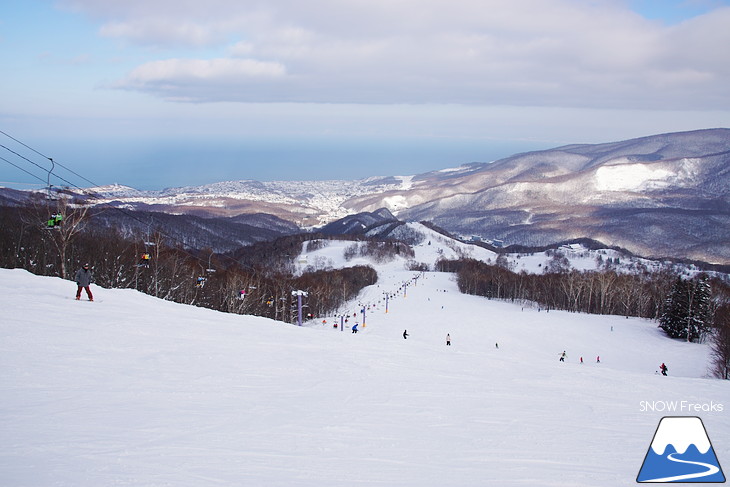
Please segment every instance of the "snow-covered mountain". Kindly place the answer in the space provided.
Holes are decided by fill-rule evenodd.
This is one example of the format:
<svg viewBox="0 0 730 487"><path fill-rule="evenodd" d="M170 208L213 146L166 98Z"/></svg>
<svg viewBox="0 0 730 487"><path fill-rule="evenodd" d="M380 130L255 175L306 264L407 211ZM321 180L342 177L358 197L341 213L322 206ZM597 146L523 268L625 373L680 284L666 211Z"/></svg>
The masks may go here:
<svg viewBox="0 0 730 487"><path fill-rule="evenodd" d="M410 190L355 197L344 203L357 211L368 211L385 206L400 218L410 220L428 220L452 232L529 245L540 245L582 237L592 238L613 245L621 246L641 255L657 257L671 255L720 263L730 263L730 129L716 129L691 132L659 135L609 144L567 146L551 150L521 154L489 164L472 164L456 170L435 172L413 177Z"/></svg>
<svg viewBox="0 0 730 487"><path fill-rule="evenodd" d="M565 244L542 252L495 252L475 243L462 241L443 234L421 223L411 222L393 226L382 224L390 230L385 236L382 232L383 228L379 226L374 227L364 235L390 238L406 242L413 248L414 255L409 264L430 269L435 269L439 260L472 259L495 265L499 256L502 260L501 264L515 272L525 272L529 274L541 274L550 266L556 255L565 259L565 270L590 271L612 270L619 273L635 274L656 273L666 270L690 278L702 272L727 277L727 274L703 270L692 264L681 264L671 261L652 260L635 256L621 250L606 248L592 248L580 243ZM344 256L353 245L362 245L349 240L325 240L312 251L306 250L295 260L300 272L307 270L317 270L336 269L356 265L374 265L370 259L363 257L348 259Z"/></svg>
<svg viewBox="0 0 730 487"><path fill-rule="evenodd" d="M304 227L323 225L353 213L372 212L385 207L402 220L428 220L452 232L526 245L543 245L564 240L585 237L626 248L640 255L659 257L669 255L718 263L730 263L730 158L730 129L712 129L652 136L620 142L592 145L575 145L517 155L491 163L476 163L415 176L374 178L359 181L279 182L244 181L221 183L193 188L177 188L154 192L143 192L121 187L94 188L106 202L171 212L223 215L257 212L270 213Z"/></svg>
<svg viewBox="0 0 730 487"><path fill-rule="evenodd" d="M619 142L589 145L571 145L549 150L520 154L490 163L476 163L413 176L390 176L351 181L231 181L196 187L172 188L159 191L141 191L118 185L94 188L92 202L129 208L206 217L251 214L270 214L304 228L320 227L350 215L373 213L385 208L402 221L429 221L453 233L523 245L538 246L579 238L590 238L649 257L669 256L730 265L730 129L709 129L687 132L657 135Z"/></svg>
<svg viewBox="0 0 730 487"><path fill-rule="evenodd" d="M100 204L114 204L128 208L177 213L197 214L203 216L233 216L250 213L267 213L290 221L302 227L320 226L349 215L352 210L343 203L354 196L408 189L410 177L387 177L351 181L341 180L319 181L274 181L264 182L247 180L222 182L196 187L169 188L159 191L140 191L129 187L118 185L90 188L96 196L95 201Z"/></svg>
<svg viewBox="0 0 730 487"><path fill-rule="evenodd" d="M652 321L551 311L460 294L451 274L405 272L401 258L376 267L380 278L340 311L350 315L347 331L332 326L340 317L319 317L302 328L257 317L233 315L164 301L130 290L93 288L96 302L74 301L75 283L55 278L34 276L22 270L0 269L1 342L0 365L0 484L9 487L27 487L125 485L321 487L349 485L427 486L521 485L602 487L633 485L658 423L671 401L686 409L672 414L701 415L722 465L730 458L730 415L716 406L729 407L726 381L705 379L709 345L666 339ZM390 299L386 314L383 293L395 293L408 281L408 291ZM669 378L655 372L662 361L669 366ZM350 333L349 326L358 321L360 333ZM565 349L566 362L557 361Z"/></svg>

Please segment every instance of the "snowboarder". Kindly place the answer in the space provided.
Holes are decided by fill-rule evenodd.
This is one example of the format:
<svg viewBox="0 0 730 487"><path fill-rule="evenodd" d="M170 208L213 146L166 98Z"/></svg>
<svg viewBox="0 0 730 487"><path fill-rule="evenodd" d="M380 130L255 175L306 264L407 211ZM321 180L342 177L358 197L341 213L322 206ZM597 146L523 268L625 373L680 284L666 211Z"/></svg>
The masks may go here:
<svg viewBox="0 0 730 487"><path fill-rule="evenodd" d="M661 372L663 376L667 376L668 367L663 363L662 363L660 367Z"/></svg>
<svg viewBox="0 0 730 487"><path fill-rule="evenodd" d="M357 326L358 328L358 323L355 323L352 327L352 333L355 334L358 332Z"/></svg>
<svg viewBox="0 0 730 487"><path fill-rule="evenodd" d="M560 357L559 361L564 362L566 357L566 353L564 350L560 356Z"/></svg>
<svg viewBox="0 0 730 487"><path fill-rule="evenodd" d="M89 301L93 301L93 296L90 289L90 284L92 281L93 277L88 263L85 263L82 268L78 270L75 276L75 280L78 287L76 295L76 300L80 300L82 289L86 291Z"/></svg>
<svg viewBox="0 0 730 487"><path fill-rule="evenodd" d="M446 344L447 346L451 346L451 343L450 334L447 334L446 340Z"/></svg>
<svg viewBox="0 0 730 487"><path fill-rule="evenodd" d="M407 334L407 330L404 330L403 334L403 338L406 339L408 338L406 337L410 335Z"/></svg>

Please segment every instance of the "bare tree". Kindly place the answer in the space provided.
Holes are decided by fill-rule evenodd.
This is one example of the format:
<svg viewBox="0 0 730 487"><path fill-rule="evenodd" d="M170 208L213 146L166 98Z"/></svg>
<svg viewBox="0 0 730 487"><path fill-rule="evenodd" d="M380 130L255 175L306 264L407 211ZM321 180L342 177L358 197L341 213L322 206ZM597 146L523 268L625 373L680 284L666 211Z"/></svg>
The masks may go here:
<svg viewBox="0 0 730 487"><path fill-rule="evenodd" d="M87 217L89 207L82 202L71 202L69 197L60 197L51 208L55 208L54 215L60 215L60 219L56 219L61 223L49 228L49 237L57 251L60 260L59 273L61 278L66 279L69 274L68 267L69 263L67 260L68 251L76 235L83 230Z"/></svg>
<svg viewBox="0 0 730 487"><path fill-rule="evenodd" d="M601 272L595 273L595 278L597 282L598 304L598 314L607 314L611 307L613 295L611 292L613 285L617 277L616 273L612 271Z"/></svg>

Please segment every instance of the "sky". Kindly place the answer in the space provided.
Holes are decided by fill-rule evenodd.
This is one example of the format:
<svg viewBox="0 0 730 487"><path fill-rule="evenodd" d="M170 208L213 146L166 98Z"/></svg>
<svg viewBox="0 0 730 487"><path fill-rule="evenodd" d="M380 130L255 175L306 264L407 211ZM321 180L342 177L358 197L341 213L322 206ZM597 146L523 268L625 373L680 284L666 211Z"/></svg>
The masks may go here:
<svg viewBox="0 0 730 487"><path fill-rule="evenodd" d="M54 173L55 185L126 184L142 190L244 179L268 180L353 179L384 175L408 175L475 162L487 162L517 153L575 143L600 143L668 132L730 126L730 0L307 0L211 0L204 2L188 0L25 0L0 4L0 59L2 63L0 118L0 185L28 188L48 180L47 156L77 173Z"/></svg>

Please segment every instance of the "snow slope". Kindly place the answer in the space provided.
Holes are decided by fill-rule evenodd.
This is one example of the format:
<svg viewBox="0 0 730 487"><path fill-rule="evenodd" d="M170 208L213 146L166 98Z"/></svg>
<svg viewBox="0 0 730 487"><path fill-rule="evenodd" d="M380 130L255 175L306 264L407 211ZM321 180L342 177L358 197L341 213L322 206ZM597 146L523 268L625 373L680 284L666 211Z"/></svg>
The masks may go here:
<svg viewBox="0 0 730 487"><path fill-rule="evenodd" d="M591 250L580 243L559 246L555 251L567 259L569 268L581 271L598 271L606 268L622 273L658 272L665 270L672 270L691 277L704 271L691 264L679 264L669 261L649 260L611 249ZM409 222L402 226L387 237L405 240L396 231L400 229L421 234L422 242L411 246L415 254L412 261L418 264L427 264L430 269L434 269L439 259L453 260L463 258L469 258L492 264L496 262L498 255L494 252L479 246L450 238L431 229L421 223ZM323 240L324 247L311 252L306 250L294 261L300 273L310 267L316 269L339 268L357 265L373 265L369 259L357 257L348 261L344 258L345 250L355 244L351 241ZM542 274L553 259L554 252L502 253L510 270L518 273L523 271L532 274ZM404 259L399 259L390 266L401 269L408 264ZM725 274L706 270L707 274L720 276L726 278ZM609 258L613 262L607 266Z"/></svg>
<svg viewBox="0 0 730 487"><path fill-rule="evenodd" d="M417 275L394 262L379 267L380 283L365 289L358 300L367 308L365 324L355 302L349 310L362 329L358 334L333 328L319 319L302 328L255 317L231 315L163 301L129 290L93 288L97 302L73 301L73 282L34 276L22 270L0 270L0 485L9 487L190 486L632 486L663 412L647 412L641 402L686 401L691 404L724 404L723 412L674 411L671 415L701 415L721 464L730 464L730 397L728 383L704 378L708 347L664 339L651 321L541 311L459 294L450 274L425 273L406 289L407 295L390 299L387 314L380 299ZM669 366L669 378L654 374L662 360ZM557 361L562 350L567 350L567 363ZM445 347L445 334L451 334L452 347Z"/></svg>

